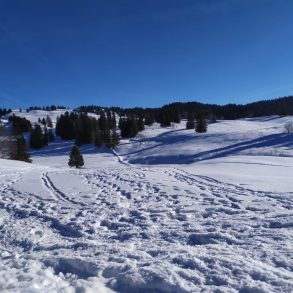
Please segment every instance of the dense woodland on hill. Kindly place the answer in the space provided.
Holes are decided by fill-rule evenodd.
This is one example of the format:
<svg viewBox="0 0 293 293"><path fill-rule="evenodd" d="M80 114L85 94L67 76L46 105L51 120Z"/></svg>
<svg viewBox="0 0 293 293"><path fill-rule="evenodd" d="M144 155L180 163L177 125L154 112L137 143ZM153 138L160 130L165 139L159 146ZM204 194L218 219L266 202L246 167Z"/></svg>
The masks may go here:
<svg viewBox="0 0 293 293"><path fill-rule="evenodd" d="M11 146L11 158L30 162L30 158L26 150L26 144L24 138L24 133L29 133L29 146L33 149L39 149L47 145L55 139L55 135L64 140L74 140L77 147L83 144L93 144L98 147L104 145L110 148L114 148L119 144L120 138L130 138L134 137L148 125L149 126L155 122L159 123L161 127L167 127L176 123L180 123L181 119L187 119L186 125L186 129L192 129L199 133L207 132L208 122L213 122L219 119L234 119L246 117L253 117L273 115L293 115L293 97L285 97L277 99L261 101L244 105L229 104L224 106L193 102L168 104L160 108L133 108L125 109L117 107L108 108L96 106L82 106L71 112L66 112L58 117L56 123L55 128L49 116L39 120L37 124L33 125L27 119L19 117L14 114L9 116L9 120L12 130L10 142ZM24 110L27 112L38 110L50 111L60 109L67 109L63 106L53 106L41 107L34 106ZM10 109L0 109L0 117L10 113ZM100 115L95 118L87 114L94 113Z"/></svg>
<svg viewBox="0 0 293 293"><path fill-rule="evenodd" d="M293 115L293 96L286 96L288 97L275 98L277 99L264 100L243 105L239 104L230 104L222 105L210 104L195 102L177 102L162 106L161 108L144 108L136 107L132 108L110 107L104 107L92 105L88 106L81 106L74 110L81 112L99 113L103 109L117 113L119 116L130 115L134 114L139 117L143 116L147 119L153 121L159 121L163 113L171 113L171 115L177 115L177 117L170 119L174 120L178 119L178 114L182 118L187 118L190 113L204 113L207 118L218 119L235 119L247 117L253 117L273 115ZM52 105L50 106L32 106L26 109L27 112L34 110L43 110L47 111L59 109L68 109L64 106L58 106ZM0 109L0 117L11 112L11 109Z"/></svg>
<svg viewBox="0 0 293 293"><path fill-rule="evenodd" d="M208 119L235 119L247 117L253 117L275 115L293 115L293 96L289 96L270 100L264 100L243 105L237 104L218 105L214 104L208 104L196 102L178 102L169 104L159 108L128 108L112 107L107 109L114 111L120 115L127 115L134 114L140 116L152 116L158 121L164 112L173 113L172 115L180 115L181 118L187 118L189 113L198 113L200 112L205 114ZM89 112L98 113L103 107L95 106L82 106L77 109L83 112Z"/></svg>

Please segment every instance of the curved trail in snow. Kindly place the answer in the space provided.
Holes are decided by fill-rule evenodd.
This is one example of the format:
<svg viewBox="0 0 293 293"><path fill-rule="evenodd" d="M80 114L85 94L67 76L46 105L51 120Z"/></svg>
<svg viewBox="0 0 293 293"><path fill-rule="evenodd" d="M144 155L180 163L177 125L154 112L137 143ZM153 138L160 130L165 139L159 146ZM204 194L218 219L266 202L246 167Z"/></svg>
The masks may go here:
<svg viewBox="0 0 293 293"><path fill-rule="evenodd" d="M67 203L74 204L78 204L77 202L71 199L64 193L54 185L48 174L48 172L43 172L45 173L42 173L41 179L45 187L49 192L55 199L60 200Z"/></svg>

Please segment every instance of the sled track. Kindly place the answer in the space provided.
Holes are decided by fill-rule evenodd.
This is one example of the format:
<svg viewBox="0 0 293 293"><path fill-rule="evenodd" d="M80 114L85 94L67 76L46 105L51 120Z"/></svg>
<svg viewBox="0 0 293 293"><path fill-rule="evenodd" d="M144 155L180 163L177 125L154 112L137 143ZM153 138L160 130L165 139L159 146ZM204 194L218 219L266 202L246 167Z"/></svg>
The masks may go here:
<svg viewBox="0 0 293 293"><path fill-rule="evenodd" d="M56 187L50 178L47 171L46 173L43 173L41 179L45 187L54 198L61 201L72 204L78 204L77 202L71 199L64 193Z"/></svg>

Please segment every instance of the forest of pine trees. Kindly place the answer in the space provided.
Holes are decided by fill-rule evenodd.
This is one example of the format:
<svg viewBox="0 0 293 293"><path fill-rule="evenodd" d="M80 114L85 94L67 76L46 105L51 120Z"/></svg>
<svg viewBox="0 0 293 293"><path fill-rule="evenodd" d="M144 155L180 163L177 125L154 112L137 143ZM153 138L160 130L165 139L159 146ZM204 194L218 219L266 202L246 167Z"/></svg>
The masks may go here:
<svg viewBox="0 0 293 293"><path fill-rule="evenodd" d="M59 105L55 106L57 105L53 105L49 106L45 106L41 107L37 106L32 106L26 109L27 112L35 110L51 111L54 111L58 109L66 109L66 107Z"/></svg>
<svg viewBox="0 0 293 293"><path fill-rule="evenodd" d="M32 130L30 135L30 139L29 143L31 148L34 149L40 149L46 145L48 144L48 138L45 133L43 133L41 126L37 124Z"/></svg>
<svg viewBox="0 0 293 293"><path fill-rule="evenodd" d="M30 163L31 162L30 155L27 151L25 139L24 139L23 135L18 135L20 136L16 137L16 141L11 150L10 157L11 159L16 160L22 161Z"/></svg>
<svg viewBox="0 0 293 293"><path fill-rule="evenodd" d="M0 108L0 117L8 114L12 112L12 110L10 109L2 108L4 109Z"/></svg>
<svg viewBox="0 0 293 293"><path fill-rule="evenodd" d="M24 118L23 118L16 116L13 113L13 115L9 117L9 121L12 125L13 132L15 135L19 135L25 133L23 132L28 132L31 130L32 126L30 121Z"/></svg>
<svg viewBox="0 0 293 293"><path fill-rule="evenodd" d="M104 145L110 148L114 148L119 144L120 136L123 138L132 138L145 128L145 125L150 126L155 122L159 123L163 127L168 127L175 123L180 123L181 119L187 119L186 125L186 129L193 129L200 134L207 131L208 123L214 122L218 119L235 119L245 117L253 117L267 115L293 115L293 97L289 96L272 100L266 100L244 105L228 104L223 106L193 102L168 104L160 108L131 108L125 109L118 107L104 108L96 106L82 106L72 112L66 112L57 118L55 133L65 140L74 140L77 146L84 144L93 144L98 147ZM49 116L39 119L38 123L33 127L30 121L14 114L9 116L9 121L12 127L12 138L11 157L17 159L17 158L25 161L31 161L27 153L23 133L30 132L29 144L32 149L39 149L47 145L55 139L53 130L54 124ZM53 105L44 107L29 107L26 111L37 110L42 110L49 111L59 109L66 109L66 107ZM10 109L0 109L0 117L11 113ZM120 135L117 133L116 120L115 114L119 116L118 128L120 129ZM101 116L97 119L87 114L90 112Z"/></svg>
<svg viewBox="0 0 293 293"><path fill-rule="evenodd" d="M154 122L157 122L163 126L168 125L173 122L177 124L180 118L187 119L189 112L196 113L203 112L209 121L214 121L217 119L235 119L247 117L253 117L275 115L293 115L293 96L279 98L268 100L264 100L244 105L238 104L230 104L224 105L208 104L196 102L178 102L166 105L160 108L135 108L127 109L116 107L104 108L104 110L114 111L120 116L129 116L134 115L138 117L142 116L145 120L145 125L150 125ZM86 112L90 112L98 114L102 111L102 107L90 105L92 106L82 106L77 109L79 111Z"/></svg>
<svg viewBox="0 0 293 293"><path fill-rule="evenodd" d="M114 113L108 111L107 113L101 112L99 120L95 118L89 116L85 113L70 112L66 112L57 119L56 128L56 135L60 136L63 140L75 140L77 145L88 144L94 144L98 147L104 144L105 145L114 148L119 142L119 137L116 132L116 119Z"/></svg>

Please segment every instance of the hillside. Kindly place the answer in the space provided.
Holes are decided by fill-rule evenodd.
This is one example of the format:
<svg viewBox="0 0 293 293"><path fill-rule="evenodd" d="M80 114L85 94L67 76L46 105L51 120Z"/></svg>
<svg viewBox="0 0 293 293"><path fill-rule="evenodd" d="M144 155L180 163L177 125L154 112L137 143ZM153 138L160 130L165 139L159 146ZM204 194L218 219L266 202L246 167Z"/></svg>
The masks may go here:
<svg viewBox="0 0 293 293"><path fill-rule="evenodd" d="M4 160L0 160L0 222L1 230L0 251L0 291L27 292L73 292L77 290L92 292L193 292L201 291L214 292L291 292L293 288L293 261L291 255L293 216L292 178L293 166L292 136L284 135L283 127L292 117L271 116L258 118L226 121L219 121L209 125L208 133L200 134L184 129L185 121L173 128L161 128L156 124L147 128L133 139L123 139L116 151L87 145L80 147L86 163L83 169L70 169L67 165L68 155L73 142L58 139L41 150L32 152L33 164ZM34 121L48 112L22 113L28 119ZM56 113L51 112L50 116L54 119Z"/></svg>

